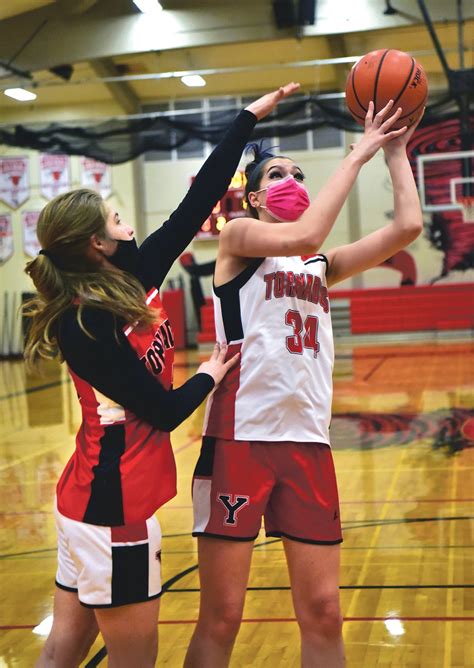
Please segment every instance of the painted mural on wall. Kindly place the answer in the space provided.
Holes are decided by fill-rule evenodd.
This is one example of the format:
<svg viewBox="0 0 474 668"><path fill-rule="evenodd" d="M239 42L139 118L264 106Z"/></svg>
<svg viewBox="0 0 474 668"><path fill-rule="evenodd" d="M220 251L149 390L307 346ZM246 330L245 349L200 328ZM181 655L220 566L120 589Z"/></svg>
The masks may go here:
<svg viewBox="0 0 474 668"><path fill-rule="evenodd" d="M432 283L455 271L465 272L474 266L474 221L466 221L460 208L452 208L469 192L474 193L474 150L459 158L448 155L461 152L460 122L458 118L454 117L419 128L408 145L408 153L422 199L431 210L426 213L426 233L432 246L443 253L443 261L440 275L432 277ZM432 156L428 159L420 160L420 156Z"/></svg>

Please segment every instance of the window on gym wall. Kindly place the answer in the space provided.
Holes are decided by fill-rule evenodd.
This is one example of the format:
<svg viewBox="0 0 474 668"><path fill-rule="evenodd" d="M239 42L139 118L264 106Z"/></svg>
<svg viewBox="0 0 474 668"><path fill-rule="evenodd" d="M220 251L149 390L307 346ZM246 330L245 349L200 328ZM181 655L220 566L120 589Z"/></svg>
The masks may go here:
<svg viewBox="0 0 474 668"><path fill-rule="evenodd" d="M344 144L344 132L337 128L329 126L325 126L311 132L312 146L314 150L337 147L342 147ZM328 98L323 101L327 107L333 108L337 111L343 111L345 110L343 98Z"/></svg>
<svg viewBox="0 0 474 668"><path fill-rule="evenodd" d="M144 153L144 161L154 161L171 160L173 157L173 151L159 150L151 150ZM172 106L168 103L160 103L162 104L146 105L142 105L142 112L145 113L166 112L170 112ZM160 130L154 130L152 135L157 135L164 141L172 141L174 138L173 130L169 128L164 128ZM148 133L144 132L145 136Z"/></svg>
<svg viewBox="0 0 474 668"><path fill-rule="evenodd" d="M284 132L279 132L279 145L281 153L290 153L296 150L310 150L309 139L309 135L308 131L304 130L300 133L289 136L285 136ZM294 128L308 119L309 115L309 105L297 106L294 112L283 118L280 123L284 127L290 125ZM305 95L293 95L288 101L279 104L278 109L280 113L290 110L298 102L304 99Z"/></svg>
<svg viewBox="0 0 474 668"><path fill-rule="evenodd" d="M240 103L240 99L232 96L221 96L223 97L210 98L204 101L208 109L207 114L208 122L211 127L215 125L219 126L224 125L229 125L232 121L236 114L236 110L245 105ZM212 146L216 146L217 142L212 142Z"/></svg>
<svg viewBox="0 0 474 668"><path fill-rule="evenodd" d="M204 115L202 110L203 106L203 100L184 100L174 102L174 111L188 111L190 112L177 116L174 118L183 120L187 124L201 126L205 123ZM177 159L182 159L202 157L205 155L205 142L198 138L190 138L181 146L177 150Z"/></svg>
<svg viewBox="0 0 474 668"><path fill-rule="evenodd" d="M293 129L300 124L303 128L311 115L310 103L300 106L294 103L305 99L305 95L295 95L290 100L280 103L278 112L294 109L291 113L280 121L281 132L277 128L273 137L269 137L264 140L264 146L285 153L302 150L307 151L330 148L342 147L344 143L343 131L333 127L326 126L313 130L302 129L300 133L285 137L284 128L291 124ZM228 127L237 111L255 100L256 95L239 97L227 96L197 100L183 100L167 103L142 106L143 113L166 112L169 117L175 120L181 120L186 124L218 126ZM176 149L166 150L151 150L145 153L145 161L175 160L206 157L212 149L213 144L197 138L192 138ZM182 136L184 131L164 127L159 131L164 140L174 142ZM329 98L324 99L325 107L344 110L344 100L339 98ZM275 119L275 111L265 119L266 124Z"/></svg>

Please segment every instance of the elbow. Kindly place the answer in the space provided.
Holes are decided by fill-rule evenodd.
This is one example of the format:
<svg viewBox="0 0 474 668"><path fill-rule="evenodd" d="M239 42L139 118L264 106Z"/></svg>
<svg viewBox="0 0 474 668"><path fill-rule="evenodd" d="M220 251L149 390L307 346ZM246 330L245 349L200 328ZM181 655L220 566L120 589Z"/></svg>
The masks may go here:
<svg viewBox="0 0 474 668"><path fill-rule="evenodd" d="M411 243L418 238L421 234L423 230L423 220L420 214L420 217L412 221L410 225L408 225L405 232L407 239L407 243Z"/></svg>
<svg viewBox="0 0 474 668"><path fill-rule="evenodd" d="M164 432L169 433L178 427L180 423L174 420L166 419L162 418L153 425L157 430Z"/></svg>
<svg viewBox="0 0 474 668"><path fill-rule="evenodd" d="M408 245L417 239L423 231L423 220L420 210L420 214L410 219L406 218L402 221L395 220L394 223L399 235L401 235L403 244Z"/></svg>
<svg viewBox="0 0 474 668"><path fill-rule="evenodd" d="M317 253L320 249L322 245L322 240L316 237L313 231L313 234L304 233L297 241L297 253L301 255L309 255Z"/></svg>
<svg viewBox="0 0 474 668"><path fill-rule="evenodd" d="M156 414L144 417L145 421L149 423L154 429L164 432L168 433L174 430L180 424L171 415L167 417L163 415L156 416Z"/></svg>

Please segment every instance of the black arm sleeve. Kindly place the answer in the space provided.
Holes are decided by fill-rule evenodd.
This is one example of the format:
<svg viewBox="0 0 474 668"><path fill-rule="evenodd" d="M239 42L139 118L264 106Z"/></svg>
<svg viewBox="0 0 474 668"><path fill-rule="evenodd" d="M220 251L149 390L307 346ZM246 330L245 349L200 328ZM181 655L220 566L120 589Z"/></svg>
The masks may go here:
<svg viewBox="0 0 474 668"><path fill-rule="evenodd" d="M198 373L177 389L167 390L156 380L152 377L129 344L124 334L117 328L119 342L115 339L113 317L110 313L97 309L86 308L83 313L83 322L87 330L94 336L95 340L89 338L79 326L76 316L76 309L70 309L64 315L61 322L59 339L61 351L66 362L73 372L103 394L161 431L171 431L184 421L202 402L214 386L214 379L206 373Z"/></svg>
<svg viewBox="0 0 474 668"><path fill-rule="evenodd" d="M171 266L192 240L217 203L224 195L239 163L242 153L258 119L250 111L242 110L227 132L208 158L198 173L183 201L166 222L146 239L140 248L140 273L139 277L146 289L153 286L159 289Z"/></svg>

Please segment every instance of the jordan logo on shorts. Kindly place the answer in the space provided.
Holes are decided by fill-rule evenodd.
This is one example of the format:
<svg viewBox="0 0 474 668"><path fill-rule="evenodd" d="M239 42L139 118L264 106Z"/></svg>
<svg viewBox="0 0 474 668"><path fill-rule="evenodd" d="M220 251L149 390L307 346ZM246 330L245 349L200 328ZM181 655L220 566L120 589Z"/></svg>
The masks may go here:
<svg viewBox="0 0 474 668"><path fill-rule="evenodd" d="M217 497L225 507L228 512L223 524L235 526L238 524L237 517L237 513L245 506L249 504L249 497L245 496L226 494L218 494Z"/></svg>

